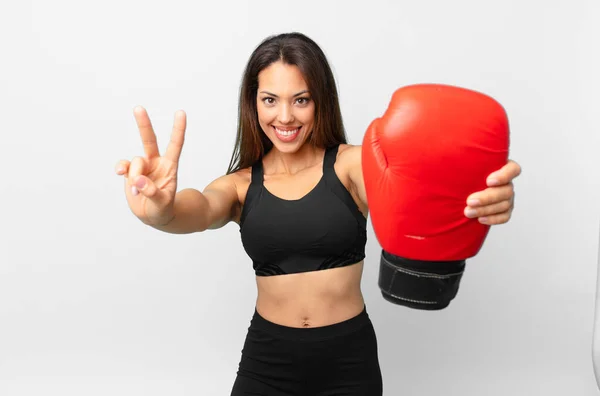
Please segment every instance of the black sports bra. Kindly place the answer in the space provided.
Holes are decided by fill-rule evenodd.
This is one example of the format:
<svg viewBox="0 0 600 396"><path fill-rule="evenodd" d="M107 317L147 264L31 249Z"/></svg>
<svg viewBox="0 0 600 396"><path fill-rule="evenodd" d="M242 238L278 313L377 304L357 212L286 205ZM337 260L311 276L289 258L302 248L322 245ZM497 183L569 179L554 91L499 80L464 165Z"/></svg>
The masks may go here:
<svg viewBox="0 0 600 396"><path fill-rule="evenodd" d="M334 166L339 146L335 146L326 150L323 163L323 174L317 185L308 193L300 199L288 200L280 198L270 193L263 185L263 167L261 159L252 168L252 177L240 218L240 232L244 249L253 261L253 267L257 276L269 276L322 270L350 265L363 260L365 256L366 232L366 220L351 196L334 171Z"/></svg>

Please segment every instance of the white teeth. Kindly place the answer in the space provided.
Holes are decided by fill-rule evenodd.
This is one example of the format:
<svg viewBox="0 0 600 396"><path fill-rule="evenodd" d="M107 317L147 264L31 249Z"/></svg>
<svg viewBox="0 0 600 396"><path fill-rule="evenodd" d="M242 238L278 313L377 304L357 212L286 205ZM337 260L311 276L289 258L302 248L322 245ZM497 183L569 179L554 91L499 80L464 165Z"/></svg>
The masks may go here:
<svg viewBox="0 0 600 396"><path fill-rule="evenodd" d="M298 132L300 128L294 129L295 130L285 131L281 130L277 128L275 128L276 132L281 135L284 136L290 136Z"/></svg>

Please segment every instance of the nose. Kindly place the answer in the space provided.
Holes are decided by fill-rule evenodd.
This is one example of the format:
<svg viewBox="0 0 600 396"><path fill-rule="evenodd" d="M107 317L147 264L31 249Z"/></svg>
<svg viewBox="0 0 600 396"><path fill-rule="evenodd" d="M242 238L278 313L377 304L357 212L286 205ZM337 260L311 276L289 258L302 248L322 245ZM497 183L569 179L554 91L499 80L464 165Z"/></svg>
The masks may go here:
<svg viewBox="0 0 600 396"><path fill-rule="evenodd" d="M292 110L291 106L287 104L283 104L280 109L278 116L278 121L283 124L291 123L294 119Z"/></svg>

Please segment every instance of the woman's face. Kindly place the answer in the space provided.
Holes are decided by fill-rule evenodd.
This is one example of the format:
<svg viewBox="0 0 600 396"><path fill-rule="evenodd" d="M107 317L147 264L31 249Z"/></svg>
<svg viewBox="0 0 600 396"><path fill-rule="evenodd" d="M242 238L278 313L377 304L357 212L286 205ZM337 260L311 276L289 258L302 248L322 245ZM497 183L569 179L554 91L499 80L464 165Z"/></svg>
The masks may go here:
<svg viewBox="0 0 600 396"><path fill-rule="evenodd" d="M264 69L258 74L257 108L259 124L264 132L278 150L285 153L291 153L297 151L307 139L312 131L315 113L315 106L305 81L298 67L278 61Z"/></svg>

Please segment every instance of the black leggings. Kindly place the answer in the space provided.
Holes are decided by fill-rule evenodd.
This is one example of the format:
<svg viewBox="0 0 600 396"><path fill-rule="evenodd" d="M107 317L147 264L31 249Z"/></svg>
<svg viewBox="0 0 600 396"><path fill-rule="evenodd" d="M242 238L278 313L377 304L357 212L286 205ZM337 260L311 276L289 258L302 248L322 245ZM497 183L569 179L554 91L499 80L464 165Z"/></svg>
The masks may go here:
<svg viewBox="0 0 600 396"><path fill-rule="evenodd" d="M378 359L377 342L374 330L365 308L359 315L343 322L327 326L312 328L295 328L283 326L268 321L255 312L249 327L231 396L290 396L294 395L329 396L382 396L382 378Z"/></svg>

